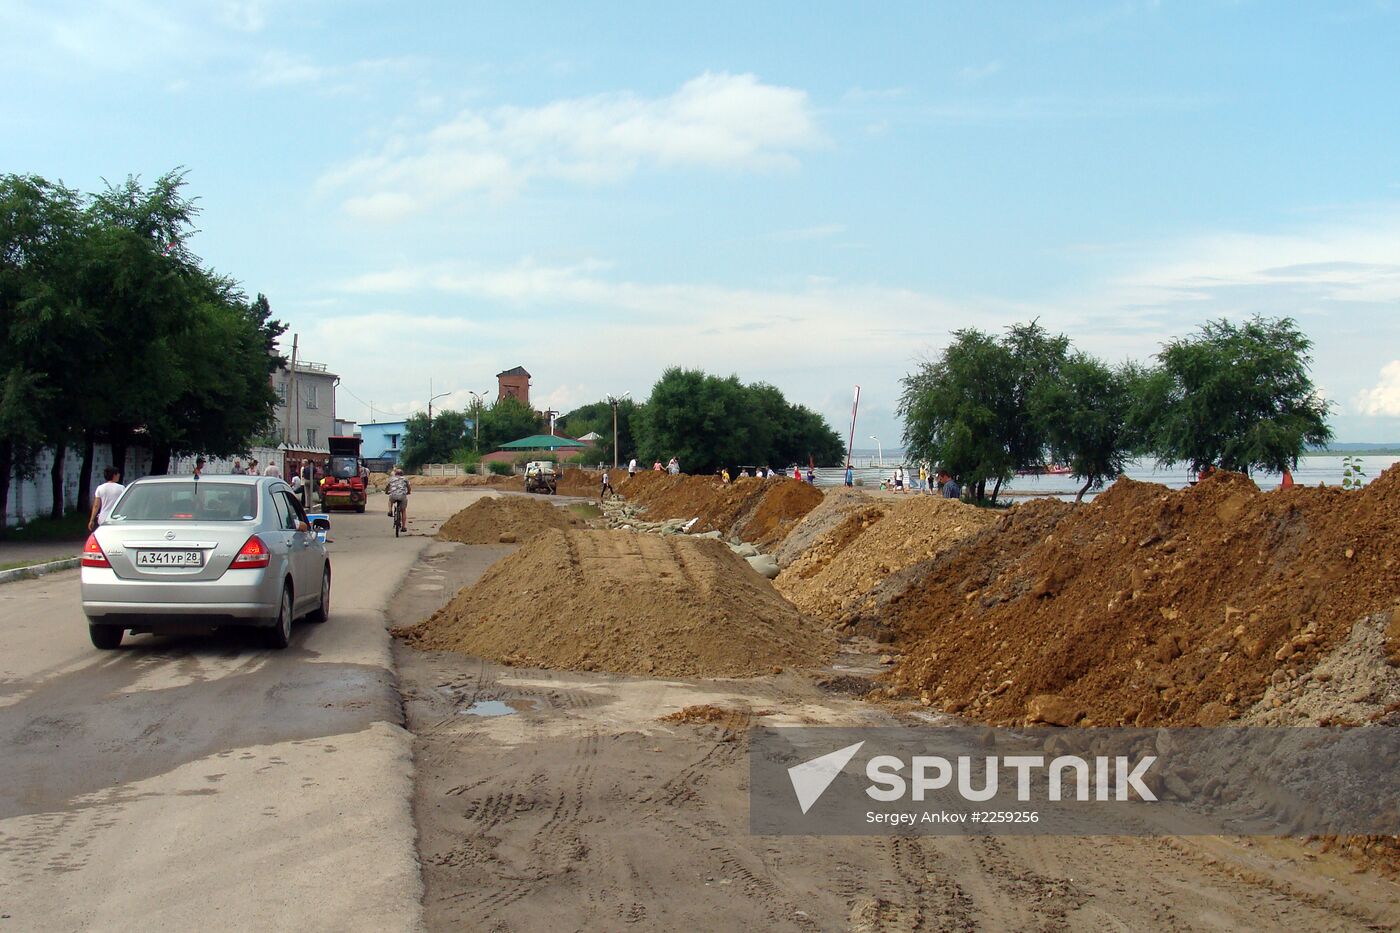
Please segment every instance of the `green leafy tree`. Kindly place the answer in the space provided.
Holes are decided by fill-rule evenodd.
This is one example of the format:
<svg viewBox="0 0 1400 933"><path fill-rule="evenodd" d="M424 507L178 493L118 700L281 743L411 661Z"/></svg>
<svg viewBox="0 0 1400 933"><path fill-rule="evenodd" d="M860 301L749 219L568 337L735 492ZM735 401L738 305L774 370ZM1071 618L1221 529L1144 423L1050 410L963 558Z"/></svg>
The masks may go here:
<svg viewBox="0 0 1400 933"><path fill-rule="evenodd" d="M610 464L614 461L612 407L610 402L603 400L579 407L560 417L556 423L559 430L577 438L593 431L602 437L584 457L585 462ZM617 460L624 465L637 450L633 431L633 420L639 407L634 400L627 398L620 401L617 406Z"/></svg>
<svg viewBox="0 0 1400 933"><path fill-rule="evenodd" d="M1084 482L1076 496L1076 503L1091 489L1098 488L1122 474L1133 453L1135 438L1130 423L1131 413L1141 391L1144 375L1139 367L1128 363L1115 370L1089 355L1076 351L1060 368L1057 377L1040 381L1031 400L1031 411L1046 439L1054 459L1070 467L1073 475Z"/></svg>
<svg viewBox="0 0 1400 933"><path fill-rule="evenodd" d="M88 339L89 322L74 294L72 282L79 260L77 250L82 238L82 208L78 193L35 176L0 175L0 341L0 380L3 384L0 412L0 515L7 505L11 472L30 475L35 453L44 446L56 453L50 475L54 501L53 518L61 517L63 506L63 467L66 450L81 427L79 404L84 379L98 361Z"/></svg>
<svg viewBox="0 0 1400 933"><path fill-rule="evenodd" d="M492 405L481 410L480 443L482 451L493 450L503 444L543 432L544 422L540 415L518 399L507 396L498 399Z"/></svg>
<svg viewBox="0 0 1400 933"><path fill-rule="evenodd" d="M909 453L944 469L974 488L979 501L986 497L986 483L993 482L991 500L995 502L1002 484L1018 470L1043 466L1050 441L1031 409L1031 400L1043 385L1056 380L1069 352L1069 340L1061 335L1051 335L1034 322L1012 326L1001 339L971 328L955 331L953 342L936 358L926 362L902 380L903 390L898 411L904 422L904 442Z"/></svg>
<svg viewBox="0 0 1400 933"><path fill-rule="evenodd" d="M468 418L464 411L443 410L434 413L431 425L426 414L421 412L410 416L406 421L402 446L401 462L405 469L411 472L420 469L425 463L444 463L457 462L464 451L469 449L470 436L467 428Z"/></svg>
<svg viewBox="0 0 1400 933"><path fill-rule="evenodd" d="M743 385L736 376L718 377L699 371L672 367L656 382L645 405L639 406L630 420L640 460L677 458L685 471L695 473L712 472L724 466L806 463L810 458L819 463L839 463L845 452L841 439L820 416L800 405L789 403L777 388L766 384Z"/></svg>
<svg viewBox="0 0 1400 933"><path fill-rule="evenodd" d="M1270 319L1256 316L1239 325L1222 319L1204 324L1196 334L1169 342L1157 356L1158 366L1145 380L1135 420L1145 434L1148 449L1164 464L1187 463L1194 472L1210 467L1243 472L1259 469L1277 473L1293 468L1308 445L1323 446L1333 437L1327 422L1328 404L1317 394L1309 375L1311 342L1290 318Z"/></svg>

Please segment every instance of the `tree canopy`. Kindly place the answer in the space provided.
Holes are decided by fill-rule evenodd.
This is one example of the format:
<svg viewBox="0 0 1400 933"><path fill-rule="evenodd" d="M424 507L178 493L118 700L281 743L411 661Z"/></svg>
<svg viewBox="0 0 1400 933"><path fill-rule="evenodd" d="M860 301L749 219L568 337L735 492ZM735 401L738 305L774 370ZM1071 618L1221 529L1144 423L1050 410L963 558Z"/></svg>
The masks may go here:
<svg viewBox="0 0 1400 933"><path fill-rule="evenodd" d="M1310 342L1291 319L1253 318L1240 325L1223 320L1205 323L1196 334L1167 343L1150 368L1130 362L1113 368L1087 354L1073 350L1067 337L1049 335L1034 322L1009 328L1005 336L995 337L973 329L958 330L948 348L904 377L900 409L908 452L929 460L975 488L980 500L987 480L993 481L992 499L1001 483L1019 470L1032 470L1053 459L1063 463L1084 483L1078 496L1120 475L1131 458L1148 456L1168 465L1187 462L1194 471L1212 466L1239 471L1292 469L1307 446L1325 444L1332 436L1326 423L1327 403L1317 395L1308 373Z"/></svg>
<svg viewBox="0 0 1400 933"><path fill-rule="evenodd" d="M1309 375L1311 342L1290 318L1270 319L1256 316L1239 325L1222 319L1204 324L1195 334L1169 342L1157 356L1158 366L1145 381L1137 419L1147 433L1147 447L1165 464L1187 463L1195 471L1211 466L1237 471L1294 469L1306 445L1323 445L1333 437L1326 420L1329 405L1317 393Z"/></svg>
<svg viewBox="0 0 1400 933"><path fill-rule="evenodd" d="M184 195L184 173L175 170L146 186L133 177L89 197L36 176L0 175L0 449L0 509L6 503L10 470L29 470L31 452L41 446L55 449L55 509L61 509L63 452L72 444L82 444L87 467L94 440L107 440L113 447L113 462L123 463L128 442L138 434L153 451L152 472L163 472L171 455L198 452L222 455L238 452L274 421L275 397L268 377L283 361L275 355L276 338L285 330L262 295L250 303L236 282L202 265L189 248L197 206ZM80 478L80 499L86 497L87 468Z"/></svg>
<svg viewBox="0 0 1400 933"><path fill-rule="evenodd" d="M844 443L820 416L802 406L789 403L776 388L762 383L746 386L735 376L721 377L673 366L665 371L653 388L645 405L640 406L630 421L641 460L677 458L685 472L710 472L727 465L785 465L796 462L839 463L844 455Z"/></svg>
<svg viewBox="0 0 1400 933"><path fill-rule="evenodd" d="M471 433L468 429L469 417L466 412L450 410L434 411L431 424L425 411L407 417L402 444L401 463L407 471L415 471L426 463L449 463L457 460L461 451L471 443Z"/></svg>

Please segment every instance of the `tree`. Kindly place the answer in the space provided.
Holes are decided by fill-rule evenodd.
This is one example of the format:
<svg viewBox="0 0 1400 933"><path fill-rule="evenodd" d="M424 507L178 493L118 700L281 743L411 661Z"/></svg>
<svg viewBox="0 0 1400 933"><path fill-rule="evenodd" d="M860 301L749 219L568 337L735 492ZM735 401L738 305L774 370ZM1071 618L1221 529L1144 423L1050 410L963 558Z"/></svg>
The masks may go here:
<svg viewBox="0 0 1400 933"><path fill-rule="evenodd" d="M595 443L588 455L590 461L609 463L614 461L612 406L606 399L579 407L560 417L556 423L560 430L576 438L595 431L603 439ZM639 407L634 400L628 398L620 401L617 406L617 451L619 462L625 463L637 450L633 432L633 420Z"/></svg>
<svg viewBox="0 0 1400 933"><path fill-rule="evenodd" d="M1044 465L1049 440L1032 413L1030 402L1042 384L1055 380L1068 354L1069 340L1062 335L1050 335L1036 321L1011 327L1000 340L973 328L955 331L953 343L938 356L904 378L899 413L903 419L905 448L916 457L933 463L974 488L979 501L986 497L986 482L994 482L990 500L995 502L1001 485L1019 469L1033 469Z"/></svg>
<svg viewBox="0 0 1400 933"><path fill-rule="evenodd" d="M641 459L667 459L675 455L685 470L694 473L712 472L723 466L786 464L811 460L826 463L839 463L845 451L841 440L818 414L787 401L776 387L760 383L744 386L736 376L722 377L676 367L666 370L653 388L646 404L638 407L630 421Z"/></svg>
<svg viewBox="0 0 1400 933"><path fill-rule="evenodd" d="M1329 404L1318 395L1309 376L1311 342L1290 318L1270 319L1256 316L1240 325L1222 319L1204 324L1196 334L1169 342L1157 356L1158 368L1146 378L1134 420L1144 431L1147 449L1165 464L1187 463L1194 472L1213 467L1244 472L1256 469L1278 472L1294 468L1307 445L1324 445L1333 435L1326 421Z"/></svg>
<svg viewBox="0 0 1400 933"><path fill-rule="evenodd" d="M492 405L481 410L480 441L482 450L491 450L503 444L539 433L543 430L543 420L540 415L518 399L511 396L499 397Z"/></svg>
<svg viewBox="0 0 1400 933"><path fill-rule="evenodd" d="M468 418L465 412L449 410L435 412L430 426L426 413L416 413L406 420L400 463L410 472L418 470L424 463L443 463L456 462L462 451L467 448L469 435L467 428Z"/></svg>
<svg viewBox="0 0 1400 933"><path fill-rule="evenodd" d="M79 266L78 247L82 240L82 214L79 193L35 176L0 176L0 324L4 345L0 352L0 372L14 375L7 385L10 426L0 438L0 467L29 469L32 453L40 446L50 447L55 455L50 473L54 518L61 517L64 503L63 474L66 450L79 431L77 399L82 397L83 381L98 359L89 346L88 321L71 285ZM8 497L8 472L0 489L0 508ZM21 426L32 422L37 434Z"/></svg>
<svg viewBox="0 0 1400 933"><path fill-rule="evenodd" d="M1135 446L1130 416L1142 389L1143 373L1140 367L1128 363L1114 370L1092 356L1077 351L1062 365L1056 378L1042 380L1031 400L1031 411L1046 439L1054 459L1070 467L1073 476L1084 481L1076 496L1077 504L1091 488L1098 488L1122 474Z"/></svg>

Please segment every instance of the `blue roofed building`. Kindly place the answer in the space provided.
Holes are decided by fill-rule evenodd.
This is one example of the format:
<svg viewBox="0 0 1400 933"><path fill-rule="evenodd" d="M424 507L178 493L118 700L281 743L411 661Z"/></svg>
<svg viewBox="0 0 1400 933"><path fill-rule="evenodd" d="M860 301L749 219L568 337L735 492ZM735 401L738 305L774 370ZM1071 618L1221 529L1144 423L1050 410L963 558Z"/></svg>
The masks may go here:
<svg viewBox="0 0 1400 933"><path fill-rule="evenodd" d="M371 462L367 465L373 470L377 468L375 461L383 461L378 467L378 471L399 463L406 432L406 420L362 423L359 427L362 441L361 458Z"/></svg>

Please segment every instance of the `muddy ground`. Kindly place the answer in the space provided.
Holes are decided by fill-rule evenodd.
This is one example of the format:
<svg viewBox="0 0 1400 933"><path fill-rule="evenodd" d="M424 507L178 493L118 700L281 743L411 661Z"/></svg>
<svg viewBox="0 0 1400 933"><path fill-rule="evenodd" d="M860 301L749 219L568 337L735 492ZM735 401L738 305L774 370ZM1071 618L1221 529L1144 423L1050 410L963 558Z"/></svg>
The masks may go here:
<svg viewBox="0 0 1400 933"><path fill-rule="evenodd" d="M394 651L409 728L415 733L416 810L427 928L532 931L622 929L933 930L1093 930L1390 929L1400 925L1400 900L1394 883L1288 840L1223 838L1035 837L756 837L748 834L746 727L760 716L765 724L895 724L899 716L852 697L849 678L874 672L877 656L842 654L828 672L791 672L747 680L683 681L506 667L455 654L416 651L399 643ZM410 624L430 614L512 548L436 542L428 548L391 605L390 623ZM725 720L692 724L659 721L665 715L705 702L736 711Z"/></svg>

